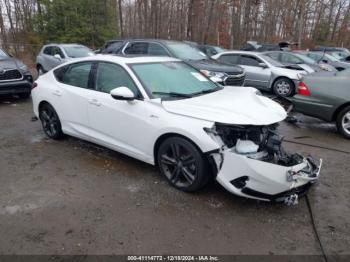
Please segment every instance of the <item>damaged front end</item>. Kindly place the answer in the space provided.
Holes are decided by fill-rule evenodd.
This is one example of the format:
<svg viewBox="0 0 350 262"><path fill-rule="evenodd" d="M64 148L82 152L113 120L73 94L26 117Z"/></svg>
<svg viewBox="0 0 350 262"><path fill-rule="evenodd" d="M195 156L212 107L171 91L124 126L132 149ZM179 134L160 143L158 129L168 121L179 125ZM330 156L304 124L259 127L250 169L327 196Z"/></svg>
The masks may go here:
<svg viewBox="0 0 350 262"><path fill-rule="evenodd" d="M245 197L268 201L281 202L288 204L296 204L299 196L306 192L313 182L317 181L322 164L322 159L318 166L311 157L304 157L297 153L292 154L288 153L283 149L282 144L283 137L276 132L277 125L264 126L242 125L232 125L217 123L211 128L205 128L205 131L220 145L220 149L215 152L211 152L209 155L215 165L217 175L216 180L229 191L235 194Z"/></svg>

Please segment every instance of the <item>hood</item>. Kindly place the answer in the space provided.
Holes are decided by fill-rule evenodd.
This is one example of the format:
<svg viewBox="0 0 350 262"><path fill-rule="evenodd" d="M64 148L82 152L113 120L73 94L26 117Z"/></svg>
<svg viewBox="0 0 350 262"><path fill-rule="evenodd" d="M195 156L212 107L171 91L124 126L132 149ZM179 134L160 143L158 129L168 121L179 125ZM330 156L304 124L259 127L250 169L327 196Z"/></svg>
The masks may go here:
<svg viewBox="0 0 350 262"><path fill-rule="evenodd" d="M227 124L248 125L269 125L283 120L287 115L285 111L280 105L268 98L258 95L256 88L246 87L225 87L223 90L192 98L172 101L163 101L162 103L165 110L172 113L209 121Z"/></svg>
<svg viewBox="0 0 350 262"><path fill-rule="evenodd" d="M230 74L242 74L244 73L244 69L242 67L234 65L228 65L215 61L217 60L209 59L205 59L201 60L187 60L186 62L194 67L199 70L205 70L217 72L224 72Z"/></svg>
<svg viewBox="0 0 350 262"><path fill-rule="evenodd" d="M3 69L18 69L18 65L16 59L10 58L6 58L4 59L0 59L0 68Z"/></svg>

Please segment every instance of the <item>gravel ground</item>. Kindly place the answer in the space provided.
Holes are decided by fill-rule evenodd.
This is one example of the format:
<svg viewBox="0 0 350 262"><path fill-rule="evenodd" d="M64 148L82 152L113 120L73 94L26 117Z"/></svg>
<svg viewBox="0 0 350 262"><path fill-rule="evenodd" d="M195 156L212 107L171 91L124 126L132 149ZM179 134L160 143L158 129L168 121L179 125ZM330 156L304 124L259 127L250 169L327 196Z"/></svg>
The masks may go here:
<svg viewBox="0 0 350 262"><path fill-rule="evenodd" d="M0 254L233 254L320 255L321 251L313 230L305 199L301 199L298 205L289 207L240 198L230 194L214 182L199 193L191 194L180 192L169 186L153 167L113 151L70 137L60 141L53 141L46 138L39 122L31 122L32 113L31 100L1 97L0 102L0 233ZM320 181L310 191L309 196L321 240L328 255L350 255L350 160L350 141L344 139L335 132L334 126L311 118L298 116L302 121L297 124L282 123L280 130L289 142L284 143L288 149L324 159L324 167Z"/></svg>

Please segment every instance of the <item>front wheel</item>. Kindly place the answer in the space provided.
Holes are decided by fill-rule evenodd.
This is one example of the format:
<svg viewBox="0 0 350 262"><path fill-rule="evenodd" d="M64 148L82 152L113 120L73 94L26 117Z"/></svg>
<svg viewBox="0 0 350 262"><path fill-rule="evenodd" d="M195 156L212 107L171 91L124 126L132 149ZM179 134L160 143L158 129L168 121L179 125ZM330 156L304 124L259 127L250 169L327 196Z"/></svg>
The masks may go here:
<svg viewBox="0 0 350 262"><path fill-rule="evenodd" d="M162 175L167 179L170 184L176 188L186 192L191 192L196 191L205 186L208 182L210 177L208 164L202 153L200 151L193 143L181 137L171 137L164 140L161 144L157 153L157 159L159 168Z"/></svg>
<svg viewBox="0 0 350 262"><path fill-rule="evenodd" d="M350 139L350 106L346 106L338 115L336 121L337 127L339 132L345 137L349 139Z"/></svg>
<svg viewBox="0 0 350 262"><path fill-rule="evenodd" d="M46 103L47 104L42 105L39 110L39 117L41 121L43 129L45 133L49 138L57 140L63 137L63 134L60 120L55 110L51 105Z"/></svg>
<svg viewBox="0 0 350 262"><path fill-rule="evenodd" d="M273 91L276 95L284 97L288 97L293 96L295 92L295 88L294 83L289 79L284 77L276 80L273 85Z"/></svg>

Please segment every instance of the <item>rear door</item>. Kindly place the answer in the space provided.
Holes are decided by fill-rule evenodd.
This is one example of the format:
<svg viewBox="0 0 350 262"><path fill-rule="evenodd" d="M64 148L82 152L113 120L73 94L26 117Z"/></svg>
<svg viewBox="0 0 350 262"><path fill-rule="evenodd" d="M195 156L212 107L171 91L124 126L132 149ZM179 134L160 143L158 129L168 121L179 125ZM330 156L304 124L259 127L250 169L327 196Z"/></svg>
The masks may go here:
<svg viewBox="0 0 350 262"><path fill-rule="evenodd" d="M96 92L93 89L91 74L94 64L93 62L79 62L63 67L58 68L54 72L57 80L56 85L52 91L52 95L57 99L53 99L55 102L54 107L57 111L62 121L63 128L72 134L76 134L80 137L88 137L92 134L89 132L88 109L88 99Z"/></svg>

